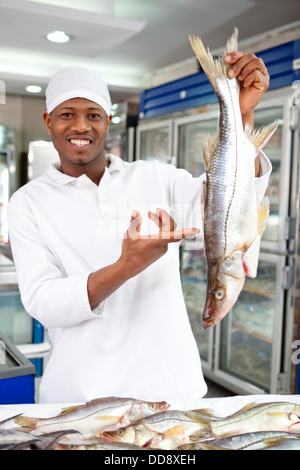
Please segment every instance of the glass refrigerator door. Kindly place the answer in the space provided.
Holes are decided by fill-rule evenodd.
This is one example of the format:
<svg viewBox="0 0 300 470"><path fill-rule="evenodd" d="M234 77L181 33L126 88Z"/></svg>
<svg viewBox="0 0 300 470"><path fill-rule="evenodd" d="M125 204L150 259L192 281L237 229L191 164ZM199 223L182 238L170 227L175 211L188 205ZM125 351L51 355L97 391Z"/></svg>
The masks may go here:
<svg viewBox="0 0 300 470"><path fill-rule="evenodd" d="M204 249L194 250L188 248L188 242L181 248L181 276L183 293L191 327L195 338L202 362L203 370L212 368L213 357L212 352L213 330L204 330L203 325L202 316L206 294L206 263Z"/></svg>
<svg viewBox="0 0 300 470"><path fill-rule="evenodd" d="M216 110L208 113L204 113L200 115L184 117L176 120L174 133L175 137L175 145L178 167L186 169L189 172L196 177L205 172L202 144L202 140L205 133L216 134L218 127L218 118L219 114Z"/></svg>
<svg viewBox="0 0 300 470"><path fill-rule="evenodd" d="M199 249L191 248L189 241L183 241L181 251L181 275L183 292L190 322L200 355L204 372L212 369L213 355L213 329L207 330L203 328L202 316L206 294L206 262L204 248ZM175 151L179 168L185 169L194 176L196 177L205 172L202 147L202 138L204 133L208 133L215 134L218 127L218 112L211 112L200 115L180 118L175 121L174 137L175 141Z"/></svg>
<svg viewBox="0 0 300 470"><path fill-rule="evenodd" d="M285 234L285 221L288 213L290 165L291 145L290 131L289 127L290 119L290 108L287 97L280 97L276 99L265 99L255 112L255 128L259 129L277 120L279 125L272 137L263 150L272 163L272 171L269 182L267 194L270 201L270 213L268 219L267 225L262 237L261 248L274 249L284 251L286 247Z"/></svg>
<svg viewBox="0 0 300 470"><path fill-rule="evenodd" d="M1 264L0 269L0 331L6 336L15 344L20 345L18 344L32 343L33 339L33 321L24 308L21 301L21 298L17 283L17 275L13 265L5 265Z"/></svg>
<svg viewBox="0 0 300 470"><path fill-rule="evenodd" d="M224 385L229 385L237 393L277 393L277 381L280 368L282 323L283 302L284 292L281 287L282 276L285 260L284 256L262 253L260 257L256 279L247 278L243 289L235 305L226 317L217 325L215 369L216 374L222 381Z"/></svg>
<svg viewBox="0 0 300 470"><path fill-rule="evenodd" d="M173 141L172 130L172 120L166 120L145 124L141 124L137 126L137 138L136 159L150 160L155 159L165 163L175 163L172 154L172 145Z"/></svg>

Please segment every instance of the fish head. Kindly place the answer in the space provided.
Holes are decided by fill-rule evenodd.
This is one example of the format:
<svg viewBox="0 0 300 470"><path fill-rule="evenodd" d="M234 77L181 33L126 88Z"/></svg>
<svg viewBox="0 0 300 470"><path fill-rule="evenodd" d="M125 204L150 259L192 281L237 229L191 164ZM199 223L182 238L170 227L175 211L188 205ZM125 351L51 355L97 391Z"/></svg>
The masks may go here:
<svg viewBox="0 0 300 470"><path fill-rule="evenodd" d="M114 431L106 432L102 433L101 436L105 442L114 442L132 444L137 445L142 447L146 445L149 440L149 443L155 434L142 423L138 424L134 424L123 428L120 428Z"/></svg>
<svg viewBox="0 0 300 470"><path fill-rule="evenodd" d="M129 426L112 431L108 431L101 433L101 437L104 441L109 442L116 442L121 443L125 442L127 443L134 444L135 442L135 426L134 426L129 425L131 426Z"/></svg>
<svg viewBox="0 0 300 470"><path fill-rule="evenodd" d="M242 261L242 251L236 251L229 257L221 261L217 261L210 264L207 286L206 300L202 318L203 318L203 325L205 329L213 326L224 318L235 303L244 285L245 279L245 273Z"/></svg>
<svg viewBox="0 0 300 470"><path fill-rule="evenodd" d="M167 402L163 401L159 402L154 402L142 401L136 400L136 401L133 405L130 411L129 416L130 421L133 422L143 418L149 416L166 411L169 407L170 406Z"/></svg>
<svg viewBox="0 0 300 470"><path fill-rule="evenodd" d="M288 417L290 424L287 431L295 433L300 433L300 406L296 404L288 415Z"/></svg>

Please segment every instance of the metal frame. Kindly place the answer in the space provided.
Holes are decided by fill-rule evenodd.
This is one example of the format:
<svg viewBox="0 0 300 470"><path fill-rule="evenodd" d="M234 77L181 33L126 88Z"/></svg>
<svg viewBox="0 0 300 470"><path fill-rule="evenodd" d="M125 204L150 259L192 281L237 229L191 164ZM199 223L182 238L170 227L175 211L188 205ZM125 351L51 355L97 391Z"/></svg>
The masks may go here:
<svg viewBox="0 0 300 470"><path fill-rule="evenodd" d="M270 91L256 108L257 111L269 108L282 106L283 110L283 122L286 123L283 128L282 143L281 166L281 175L280 182L281 186L280 190L279 215L278 242L274 242L265 240L261 240L261 251L276 252L280 254L286 254L286 219L288 215L289 197L289 192L285 189L289 187L290 177L291 153L291 134L289 126L291 113L289 100L290 88L286 88L281 90Z"/></svg>

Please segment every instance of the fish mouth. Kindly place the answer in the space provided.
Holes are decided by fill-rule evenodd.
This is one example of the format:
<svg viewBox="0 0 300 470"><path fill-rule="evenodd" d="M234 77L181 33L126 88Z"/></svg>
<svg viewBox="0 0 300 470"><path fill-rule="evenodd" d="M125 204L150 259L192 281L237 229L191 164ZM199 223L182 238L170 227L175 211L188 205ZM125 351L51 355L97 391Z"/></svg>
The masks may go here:
<svg viewBox="0 0 300 470"><path fill-rule="evenodd" d="M100 438L104 440L103 441L107 443L116 442L114 439L114 436L112 435L108 432L104 432L102 433L101 433L99 437L102 437Z"/></svg>

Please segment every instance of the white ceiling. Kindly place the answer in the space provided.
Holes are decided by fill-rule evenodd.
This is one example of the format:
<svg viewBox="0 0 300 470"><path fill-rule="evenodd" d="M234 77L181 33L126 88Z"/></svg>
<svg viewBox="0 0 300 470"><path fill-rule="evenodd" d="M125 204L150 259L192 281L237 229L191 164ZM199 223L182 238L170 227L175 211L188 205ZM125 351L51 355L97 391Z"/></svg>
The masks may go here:
<svg viewBox="0 0 300 470"><path fill-rule="evenodd" d="M241 44L247 44L247 40L256 35L265 40L265 33L270 30L283 31L278 39L273 31L272 41L283 42L286 37L300 37L300 0L83 0L4 0L0 0L0 79L4 81L7 93L24 93L25 86L29 84L40 84L45 89L49 77L59 69L69 65L80 65L90 67L98 71L109 84L113 101L119 101L136 96L146 83L151 83L151 77L159 75L161 80L165 70L174 70L174 64L181 63L189 75L191 63L196 64L188 39L188 35L195 32L199 33L207 45L213 50L223 47L234 26L239 28ZM72 39L68 44L52 44L45 39L45 35L52 30L62 30L71 35ZM285 37L286 25L290 26Z"/></svg>

